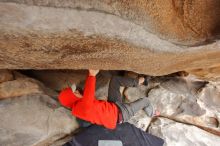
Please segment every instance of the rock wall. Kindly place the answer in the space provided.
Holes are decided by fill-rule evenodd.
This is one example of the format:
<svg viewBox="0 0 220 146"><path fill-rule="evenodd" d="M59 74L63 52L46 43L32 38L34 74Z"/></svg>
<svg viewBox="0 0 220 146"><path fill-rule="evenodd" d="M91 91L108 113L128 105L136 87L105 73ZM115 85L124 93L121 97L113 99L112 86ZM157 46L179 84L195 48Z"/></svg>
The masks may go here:
<svg viewBox="0 0 220 146"><path fill-rule="evenodd" d="M25 146L46 146L53 145L54 142L58 141L71 134L79 128L79 126L75 118L71 115L70 111L61 106L57 100L57 93L51 89L44 86L44 84L32 78L30 78L19 73L14 71L8 72L10 71L2 70L1 69L0 74L1 78L5 74L4 82L0 83L0 115L1 113L0 122L0 146L16 146L20 145ZM6 78L9 76L13 76L13 78Z"/></svg>
<svg viewBox="0 0 220 146"><path fill-rule="evenodd" d="M208 146L217 146L220 141L220 139L219 137L202 130L196 127L191 125L187 125L180 123L164 118L159 118L151 125L149 129L150 133L158 136L166 140L164 146L178 146L176 145L187 146L191 145L198 146L203 146L201 145Z"/></svg>
<svg viewBox="0 0 220 146"><path fill-rule="evenodd" d="M173 42L177 44L188 45L194 45L203 43L212 39L215 35L219 34L220 20L219 21L220 12L219 8L220 4L219 0L206 1L196 0L159 0L157 1L139 0L130 1L118 0L65 0L61 1L57 0L37 0L39 1L31 0L0 0L6 2L13 2L21 4L40 6L52 7L59 8L67 8L90 11L95 11L97 12L111 14L133 22L144 27L148 31L155 33L159 36L165 39Z"/></svg>
<svg viewBox="0 0 220 146"><path fill-rule="evenodd" d="M130 2L122 1L101 1L97 0L91 1L29 1L15 0L7 1L1 0L0 5L1 20L0 25L0 68L19 69L82 69L91 68L123 70L128 70L153 75L163 75L183 70L186 70L192 73L199 69L211 69L219 66L220 58L220 43L218 38L219 14L219 0L215 0L207 2L199 1L160 1L154 2L139 0ZM211 72L211 74L219 75L218 69Z"/></svg>

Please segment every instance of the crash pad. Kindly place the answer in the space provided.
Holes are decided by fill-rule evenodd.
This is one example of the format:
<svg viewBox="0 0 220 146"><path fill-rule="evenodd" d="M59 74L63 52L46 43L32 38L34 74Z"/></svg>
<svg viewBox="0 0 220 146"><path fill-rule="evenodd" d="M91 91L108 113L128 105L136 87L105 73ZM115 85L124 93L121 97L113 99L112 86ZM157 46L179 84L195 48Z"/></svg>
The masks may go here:
<svg viewBox="0 0 220 146"><path fill-rule="evenodd" d="M116 128L117 129L112 130L104 128L103 126L93 125L87 128L74 136L70 141L63 145L66 146L99 146L100 140L102 144L104 139L105 141L106 139L106 146L108 141L108 140L113 141L118 141L122 142L123 146L163 146L164 140L160 138L150 134L140 129L129 123L124 123L122 124L118 124Z"/></svg>

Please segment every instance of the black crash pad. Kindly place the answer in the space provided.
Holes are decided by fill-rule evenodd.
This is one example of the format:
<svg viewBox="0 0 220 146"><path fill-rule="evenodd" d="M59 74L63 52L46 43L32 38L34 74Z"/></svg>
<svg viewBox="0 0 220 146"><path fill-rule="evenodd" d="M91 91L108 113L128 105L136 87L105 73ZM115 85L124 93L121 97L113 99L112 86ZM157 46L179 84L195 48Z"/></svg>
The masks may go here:
<svg viewBox="0 0 220 146"><path fill-rule="evenodd" d="M131 124L127 123L122 123L124 124L117 125L117 128L113 130L110 130L98 125L93 125L89 127L83 131L75 135L72 139L72 140L62 146L98 146L98 141L103 140L114 140L121 141L123 145L124 146L163 146L164 140L158 137L152 135L143 131L142 130L137 128Z"/></svg>

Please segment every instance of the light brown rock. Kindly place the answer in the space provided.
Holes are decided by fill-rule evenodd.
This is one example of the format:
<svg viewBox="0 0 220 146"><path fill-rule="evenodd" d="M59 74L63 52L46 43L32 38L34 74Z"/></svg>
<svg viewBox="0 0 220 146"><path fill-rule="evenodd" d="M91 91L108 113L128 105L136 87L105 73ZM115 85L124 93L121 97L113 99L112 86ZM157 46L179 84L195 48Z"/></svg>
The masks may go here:
<svg viewBox="0 0 220 146"><path fill-rule="evenodd" d="M0 84L0 99L8 98L11 97L15 97L25 95L37 93L41 93L43 92L41 88L37 83L30 79L26 78L27 79L19 79L11 81L8 81Z"/></svg>
<svg viewBox="0 0 220 146"><path fill-rule="evenodd" d="M8 70L1 70L0 68L0 83L12 80L14 79L12 72Z"/></svg>
<svg viewBox="0 0 220 146"><path fill-rule="evenodd" d="M198 0L159 0L155 1L137 0L127 1L119 0L115 1L111 0L65 0L61 1L57 0L46 0L42 1L28 0L1 0L7 2L13 2L17 3L30 5L51 7L62 8L80 9L90 11L97 11L114 15L118 16L122 18L133 22L142 26L147 30L156 34L162 38L173 42L178 44L187 45L195 45L203 43L206 43L211 40L220 33L220 18L219 20L220 12L219 8L220 4L219 0L204 1Z"/></svg>
<svg viewBox="0 0 220 146"><path fill-rule="evenodd" d="M207 67L209 68L201 68L190 70L187 71L190 73L196 75L196 76L202 78L200 79L204 79L214 81L220 81L220 65L216 64L218 65Z"/></svg>
<svg viewBox="0 0 220 146"><path fill-rule="evenodd" d="M89 11L82 9L65 9L61 8L32 6L31 1L28 5L0 2L1 21L0 26L0 68L21 69L81 69L96 68L94 69L128 70L153 75L163 75L184 70L190 70L209 67L219 65L220 59L219 39L209 44L204 44L192 47L186 46L179 46L159 37L145 29L141 25L137 25L133 19L140 18L135 15L128 21L117 15L111 15L102 11ZM42 3L32 2L36 5L48 5L43 2ZM195 14L199 15L200 13L192 13L193 15L185 18L193 17ZM196 8L199 1L192 4ZM135 0L139 6L144 4ZM127 10L132 11L129 7L134 4L128 5ZM217 15L215 10L213 7L213 15ZM193 40L190 35L186 40ZM214 16L208 18L217 20ZM204 34L209 34L209 31L204 29L206 33ZM202 10L207 6L201 5ZM183 29L186 34L191 34ZM165 6L161 1L161 7ZM210 5L215 6L214 4L210 2ZM165 26L161 25L164 28L170 28ZM77 2L86 5L86 3ZM179 25L175 28L181 28ZM174 16L172 20L176 20ZM201 36L205 36L202 32ZM215 23L214 20L210 22ZM203 37L198 40L204 39ZM60 4L58 7L62 7ZM165 34L169 34L167 31ZM99 5L102 6L101 2Z"/></svg>

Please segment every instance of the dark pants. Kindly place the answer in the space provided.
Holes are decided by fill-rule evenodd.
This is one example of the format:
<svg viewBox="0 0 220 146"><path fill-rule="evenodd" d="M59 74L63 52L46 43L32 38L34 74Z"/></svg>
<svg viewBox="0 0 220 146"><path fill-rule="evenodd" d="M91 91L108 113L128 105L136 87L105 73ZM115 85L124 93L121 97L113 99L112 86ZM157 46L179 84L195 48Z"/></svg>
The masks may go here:
<svg viewBox="0 0 220 146"><path fill-rule="evenodd" d="M131 103L123 103L122 94L121 96L120 90L120 86L129 87L137 87L138 85L138 79L128 78L130 77L125 77L113 76L109 84L108 97L108 101L110 102L114 102L119 108L122 114L123 120L123 122L126 122L132 117L140 110L149 106L150 104L149 100L145 97L137 100Z"/></svg>

